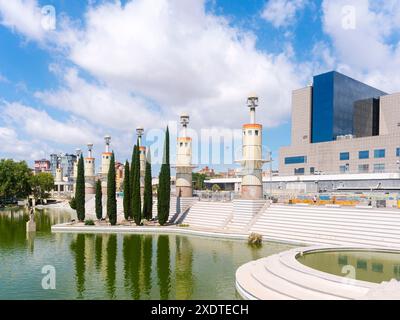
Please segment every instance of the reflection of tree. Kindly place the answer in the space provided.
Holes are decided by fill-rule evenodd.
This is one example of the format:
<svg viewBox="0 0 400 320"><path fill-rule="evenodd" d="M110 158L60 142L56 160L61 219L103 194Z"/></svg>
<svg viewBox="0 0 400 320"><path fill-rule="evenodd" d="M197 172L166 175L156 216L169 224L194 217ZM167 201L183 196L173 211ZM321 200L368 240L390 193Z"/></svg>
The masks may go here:
<svg viewBox="0 0 400 320"><path fill-rule="evenodd" d="M117 244L117 238L115 234L111 234L108 240L107 247L107 290L110 299L114 299L115 297L115 288L116 270L116 266Z"/></svg>
<svg viewBox="0 0 400 320"><path fill-rule="evenodd" d="M85 234L77 234L76 239L71 244L71 250L74 256L75 260L75 273L76 285L78 296L77 298L82 299L83 297L83 293L85 289Z"/></svg>
<svg viewBox="0 0 400 320"><path fill-rule="evenodd" d="M144 236L143 247L143 261L142 265L143 277L144 290L147 296L150 296L151 286L151 281L152 263L153 247L153 237L151 236Z"/></svg>
<svg viewBox="0 0 400 320"><path fill-rule="evenodd" d="M192 270L193 260L193 249L190 242L190 238L184 237L176 236L176 261L175 265L176 279L176 299L186 300L191 298L193 293L193 288L194 282Z"/></svg>
<svg viewBox="0 0 400 320"><path fill-rule="evenodd" d="M170 258L169 237L166 235L159 235L157 243L157 266L158 282L160 289L160 299L167 300L169 296L170 288Z"/></svg>
<svg viewBox="0 0 400 320"><path fill-rule="evenodd" d="M95 238L95 262L96 270L99 272L101 266L102 256L102 245L103 235L101 234L97 234Z"/></svg>
<svg viewBox="0 0 400 320"><path fill-rule="evenodd" d="M132 298L136 300L141 298L140 297L139 277L141 262L141 245L142 237L139 235L125 235L123 239L123 248L125 279L125 285L129 290L131 294Z"/></svg>

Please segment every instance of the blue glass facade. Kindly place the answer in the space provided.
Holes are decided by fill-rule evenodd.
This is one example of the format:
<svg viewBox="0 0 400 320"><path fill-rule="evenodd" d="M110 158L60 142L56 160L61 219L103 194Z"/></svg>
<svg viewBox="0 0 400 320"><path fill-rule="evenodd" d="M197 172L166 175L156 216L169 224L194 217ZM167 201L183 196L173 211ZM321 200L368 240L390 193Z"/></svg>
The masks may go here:
<svg viewBox="0 0 400 320"><path fill-rule="evenodd" d="M305 156L297 156L293 157L286 157L285 160L285 164L299 164L306 163L307 159Z"/></svg>
<svg viewBox="0 0 400 320"><path fill-rule="evenodd" d="M387 94L381 91L337 72L333 71L327 73L315 76L313 80L312 113L312 126L311 139L312 143L331 141L336 140L336 137L340 135L353 134L353 106L355 101L375 97L375 98Z"/></svg>
<svg viewBox="0 0 400 320"><path fill-rule="evenodd" d="M399 157L400 157L400 148L396 148L396 156Z"/></svg>

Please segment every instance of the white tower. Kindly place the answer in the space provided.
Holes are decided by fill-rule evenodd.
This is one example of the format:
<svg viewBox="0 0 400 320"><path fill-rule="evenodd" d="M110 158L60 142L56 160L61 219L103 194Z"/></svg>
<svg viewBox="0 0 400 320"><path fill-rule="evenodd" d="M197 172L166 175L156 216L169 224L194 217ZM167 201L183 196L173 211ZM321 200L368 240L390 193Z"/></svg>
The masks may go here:
<svg viewBox="0 0 400 320"><path fill-rule="evenodd" d="M137 135L138 139L139 156L140 162L140 180L141 194L143 194L144 188L144 180L146 164L146 147L142 145L142 138L144 131L143 127L138 127L136 130Z"/></svg>
<svg viewBox="0 0 400 320"><path fill-rule="evenodd" d="M242 160L239 161L242 167L241 198L243 199L256 200L263 199L262 168L263 165L266 161L262 159L262 125L256 123L255 114L255 110L258 105L258 96L252 95L247 98L247 105L250 110L250 123L243 125L242 134L243 139L242 152Z"/></svg>
<svg viewBox="0 0 400 320"><path fill-rule="evenodd" d="M87 145L88 149L88 155L84 160L85 185L85 192L88 194L94 194L95 192L95 159L93 156L92 152L93 148L93 144L92 143L88 143Z"/></svg>
<svg viewBox="0 0 400 320"><path fill-rule="evenodd" d="M61 166L61 162L60 164L61 159L59 156L57 159L57 166L56 171L55 182L62 182L63 180L63 170Z"/></svg>
<svg viewBox="0 0 400 320"><path fill-rule="evenodd" d="M103 194L107 194L107 181L110 164L111 160L112 152L110 152L110 148L111 136L107 134L104 138L105 144L105 150L102 154L101 163L101 167L100 174L102 189Z"/></svg>
<svg viewBox="0 0 400 320"><path fill-rule="evenodd" d="M176 169L176 192L177 196L186 197L193 197L192 182L192 168L195 167L191 165L192 157L192 139L187 136L187 127L189 123L189 114L182 114L180 117L180 121L182 125L182 129L181 134L177 139L177 146Z"/></svg>

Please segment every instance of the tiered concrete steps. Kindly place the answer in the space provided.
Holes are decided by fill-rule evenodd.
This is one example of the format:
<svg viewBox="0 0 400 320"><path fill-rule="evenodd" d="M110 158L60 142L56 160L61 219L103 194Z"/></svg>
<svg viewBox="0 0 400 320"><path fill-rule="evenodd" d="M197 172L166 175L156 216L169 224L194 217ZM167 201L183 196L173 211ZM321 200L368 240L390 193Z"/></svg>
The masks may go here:
<svg viewBox="0 0 400 320"><path fill-rule="evenodd" d="M232 202L218 202L198 201L193 204L190 209L186 217L182 223L187 224L191 227L198 227L210 229L221 229L224 227L229 216L232 214L233 206Z"/></svg>
<svg viewBox="0 0 400 320"><path fill-rule="evenodd" d="M258 214L260 210L264 205L266 201L262 200L233 200L233 213L232 218L227 224L225 228L233 232L238 232L242 233L247 231L246 228L252 220L254 216Z"/></svg>
<svg viewBox="0 0 400 320"><path fill-rule="evenodd" d="M301 249L295 249L250 262L238 268L236 275L236 287L241 296L247 299L276 300L343 300L364 299L365 295L372 289L376 288L377 284L349 279L318 271L305 266L298 262L295 257Z"/></svg>
<svg viewBox="0 0 400 320"><path fill-rule="evenodd" d="M265 239L301 244L336 245L354 245L383 246L395 248L400 248L400 212L393 210L362 209L341 207L337 208L316 207L310 206L305 207L297 206L272 205L258 218L249 231L259 233L263 235Z"/></svg>

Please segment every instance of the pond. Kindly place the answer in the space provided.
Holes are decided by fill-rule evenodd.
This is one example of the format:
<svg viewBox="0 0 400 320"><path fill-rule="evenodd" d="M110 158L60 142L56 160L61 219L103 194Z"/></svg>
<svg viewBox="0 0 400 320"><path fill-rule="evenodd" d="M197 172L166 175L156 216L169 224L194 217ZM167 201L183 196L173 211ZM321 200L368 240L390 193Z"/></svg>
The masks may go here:
<svg viewBox="0 0 400 320"><path fill-rule="evenodd" d="M292 248L288 245L273 243L266 243L260 248L249 247L245 241L219 240L208 238L174 235L79 234L51 233L51 225L71 220L69 211L49 209L35 211L35 217L38 231L33 234L26 234L27 212L21 209L0 211L0 299L240 299L235 289L235 272L238 267L247 262ZM47 275L41 271L44 266L54 267L56 289L42 289L42 279Z"/></svg>
<svg viewBox="0 0 400 320"><path fill-rule="evenodd" d="M339 251L315 252L306 253L302 256L297 257L298 261L307 266L333 275L344 276L354 279L376 283L380 283L384 281L389 281L392 279L400 280L400 252L376 251Z"/></svg>

